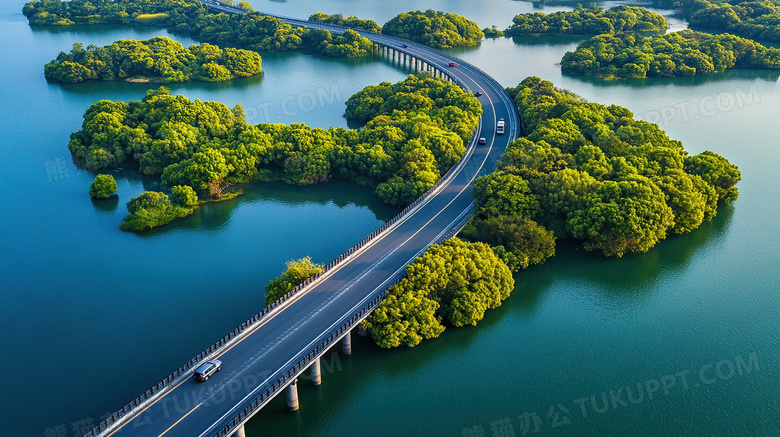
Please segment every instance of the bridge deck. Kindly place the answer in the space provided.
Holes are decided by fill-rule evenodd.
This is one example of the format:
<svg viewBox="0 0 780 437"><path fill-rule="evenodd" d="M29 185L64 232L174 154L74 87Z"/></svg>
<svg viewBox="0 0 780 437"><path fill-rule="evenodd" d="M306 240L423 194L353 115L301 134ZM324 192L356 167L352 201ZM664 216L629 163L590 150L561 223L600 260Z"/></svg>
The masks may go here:
<svg viewBox="0 0 780 437"><path fill-rule="evenodd" d="M278 382L280 378L297 360L370 300L380 295L403 274L404 268L431 244L438 242L472 210L474 201L470 193L474 177L493 170L497 159L511 140L517 137L519 126L517 111L503 88L481 71L465 62L421 45L380 34L360 32L366 37L378 44L406 53L445 71L460 84L472 90L482 89L485 93L480 98L484 111L481 122L484 127L475 137L486 137L487 145L473 145L463 164L442 187L408 215L353 256L334 268L304 293L297 295L271 316L266 318L212 355L223 361L223 369L206 382L196 382L190 373L172 382L171 386L132 410L105 431L96 434L107 436L210 436L216 434L264 391ZM507 120L507 135L495 135L494 126L499 117ZM231 13L237 9L205 2L210 7ZM306 23L313 27L327 28L337 33L342 30L334 26ZM292 25L302 25L303 21L289 20ZM458 67L449 67L449 62L458 62Z"/></svg>

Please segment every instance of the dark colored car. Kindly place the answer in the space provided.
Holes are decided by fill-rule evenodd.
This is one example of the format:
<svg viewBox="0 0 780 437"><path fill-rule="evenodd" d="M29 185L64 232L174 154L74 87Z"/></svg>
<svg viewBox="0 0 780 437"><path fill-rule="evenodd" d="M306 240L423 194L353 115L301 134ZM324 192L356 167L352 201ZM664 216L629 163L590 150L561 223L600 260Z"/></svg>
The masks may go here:
<svg viewBox="0 0 780 437"><path fill-rule="evenodd" d="M199 366L195 371L194 376L195 380L200 381L205 381L209 379L209 377L220 370L222 366L222 362L219 360L209 360Z"/></svg>
<svg viewBox="0 0 780 437"><path fill-rule="evenodd" d="M483 92L480 88L480 90L478 90L473 94L477 97L481 96L482 94L483 96Z"/></svg>
<svg viewBox="0 0 780 437"><path fill-rule="evenodd" d="M409 48L409 45L408 44L404 44L404 48Z"/></svg>
<svg viewBox="0 0 780 437"><path fill-rule="evenodd" d="M454 62L450 62L449 65L450 67L454 67L458 65Z"/></svg>
<svg viewBox="0 0 780 437"><path fill-rule="evenodd" d="M486 143L486 139L482 137L478 139L478 144L481 145L485 145Z"/></svg>

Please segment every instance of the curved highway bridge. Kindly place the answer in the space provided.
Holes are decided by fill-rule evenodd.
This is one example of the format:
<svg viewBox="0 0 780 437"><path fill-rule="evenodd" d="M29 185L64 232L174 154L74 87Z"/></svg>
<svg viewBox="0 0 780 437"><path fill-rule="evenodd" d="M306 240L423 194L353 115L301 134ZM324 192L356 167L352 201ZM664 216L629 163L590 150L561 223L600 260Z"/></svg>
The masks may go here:
<svg viewBox="0 0 780 437"><path fill-rule="evenodd" d="M321 380L319 357L340 341L345 354L351 353L350 331L380 303L386 290L403 276L405 267L429 247L457 233L475 206L470 192L474 178L493 170L497 159L510 141L518 137L520 122L516 108L503 87L479 69L463 61L425 46L382 34L360 31L363 36L374 42L378 51L413 68L428 70L471 91L484 90L480 99L484 110L479 129L472 140L462 161L454 167L428 192L391 221L331 263L323 274L306 282L205 350L98 426L87 436L181 436L194 437L243 435L243 424L281 391L285 391L290 409L297 409L297 377L307 369L314 384ZM202 361L220 359L224 366L206 382L195 382L193 371ZM323 28L337 34L344 32L341 27L279 17L290 25ZM243 13L247 11L210 0L202 0L205 5L220 12ZM495 135L496 120L506 119L506 135ZM477 145L477 137L486 137L486 145Z"/></svg>

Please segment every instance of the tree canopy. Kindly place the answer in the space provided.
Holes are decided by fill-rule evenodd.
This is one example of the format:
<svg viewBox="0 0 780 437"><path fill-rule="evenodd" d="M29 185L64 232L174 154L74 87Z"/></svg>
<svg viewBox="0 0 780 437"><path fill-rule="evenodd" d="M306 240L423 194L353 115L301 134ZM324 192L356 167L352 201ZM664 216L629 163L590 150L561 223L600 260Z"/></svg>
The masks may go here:
<svg viewBox="0 0 780 437"><path fill-rule="evenodd" d="M484 35L482 31L476 23L456 14L440 12L430 9L424 12L418 10L402 13L393 18L382 27L382 33L407 39L436 48L467 47L478 45Z"/></svg>
<svg viewBox="0 0 780 437"><path fill-rule="evenodd" d="M115 180L112 175L98 174L91 185L89 191L90 196L100 199L108 198L117 192L117 185Z"/></svg>
<svg viewBox="0 0 780 437"><path fill-rule="evenodd" d="M404 205L411 202L433 186L443 173L460 160L477 125L482 107L474 96L451 83L421 73L396 84L385 83L362 90L347 101L347 117L368 123L360 130L312 128L300 123L250 125L244 121L242 107L230 109L221 103L192 101L183 96L172 96L165 87L150 91L142 101L118 102L103 100L95 103L85 112L82 129L72 134L69 149L90 171L136 164L144 174L159 174L167 186L188 185L201 195L220 196L225 188L236 183L277 179L293 184L311 184L341 178L373 188L382 200L393 205Z"/></svg>
<svg viewBox="0 0 780 437"><path fill-rule="evenodd" d="M213 13L197 0L116 0L112 1L76 0L34 0L23 6L23 12L32 25L113 24L143 25L164 27L176 32L186 34L203 41L224 45L234 45L256 51L287 51L305 49L316 51L330 57L355 57L366 56L371 53L371 42L355 33L346 34L335 38L328 30L315 30L303 27L295 28L279 19L250 10L243 14ZM220 67L210 65L205 76L217 77L225 73ZM351 21L360 24L363 20Z"/></svg>
<svg viewBox="0 0 780 437"><path fill-rule="evenodd" d="M342 14L334 14L330 15L321 12L317 12L309 17L309 21L337 25L354 29L361 29L370 31L380 33L382 28L373 20L366 20L360 19L354 16L349 16L345 18Z"/></svg>
<svg viewBox="0 0 780 437"><path fill-rule="evenodd" d="M310 257L305 257L298 260L290 261L286 263L286 270L278 277L274 279L265 287L266 291L265 302L268 305L274 302L286 294L290 292L307 279L321 273L325 270L322 265L313 263Z"/></svg>
<svg viewBox="0 0 780 437"><path fill-rule="evenodd" d="M194 213L198 208L197 196L189 186L173 186L171 195L172 201L166 194L161 192L147 191L132 199L126 204L129 214L120 225L121 230L138 232L154 228Z"/></svg>
<svg viewBox="0 0 780 437"><path fill-rule="evenodd" d="M561 11L545 14L540 12L519 14L514 17L512 25L503 33L507 36L538 35L588 35L611 34L622 32L664 32L669 26L665 18L658 14L641 7L622 5L606 10L601 8L594 4L584 9L581 4L571 11Z"/></svg>
<svg viewBox="0 0 780 437"><path fill-rule="evenodd" d="M654 0L653 5L662 7L679 9L692 28L728 32L748 38L776 42L780 41L780 2L767 0L752 1L690 0Z"/></svg>
<svg viewBox="0 0 780 437"><path fill-rule="evenodd" d="M102 48L91 45L85 48L81 43L75 43L70 53L61 52L56 59L46 64L44 71L47 78L62 82L75 83L87 80L119 80L140 77L159 82L168 83L191 81L222 81L255 75L262 72L260 55L252 51L230 48L221 49L211 44L192 45L185 49L180 43L165 37L155 37L145 41L127 40L119 40Z"/></svg>
<svg viewBox="0 0 780 437"><path fill-rule="evenodd" d="M626 78L644 78L650 76L689 76L705 74L720 73L730 68L780 69L780 49L768 48L753 41L728 34L714 35L687 30L650 38L623 34L613 35L598 35L580 44L574 52L567 52L561 62L562 71L566 73Z"/></svg>
<svg viewBox="0 0 780 437"><path fill-rule="evenodd" d="M738 195L736 184L742 178L739 169L711 150L690 157L679 141L671 140L657 125L634 119L633 114L625 108L586 102L569 91L556 89L552 83L536 77L529 77L510 90L526 127L527 136L511 142L498 165L499 171L476 179L473 192L478 205L475 216L463 232L466 237L491 244L499 256L514 270L542 261L554 253L554 237L581 240L586 250L599 251L607 256L621 257L626 253L644 253L669 234L689 232L715 216L718 201L734 201Z"/></svg>
<svg viewBox="0 0 780 437"><path fill-rule="evenodd" d="M445 329L444 322L456 327L476 325L488 309L497 308L510 294L514 287L514 281L510 271L487 244L465 242L458 239L451 239L440 245L431 245L422 256L414 260L406 269L406 276L388 290L388 296L369 316L363 324L378 345L385 348L418 345L422 340L438 337Z"/></svg>

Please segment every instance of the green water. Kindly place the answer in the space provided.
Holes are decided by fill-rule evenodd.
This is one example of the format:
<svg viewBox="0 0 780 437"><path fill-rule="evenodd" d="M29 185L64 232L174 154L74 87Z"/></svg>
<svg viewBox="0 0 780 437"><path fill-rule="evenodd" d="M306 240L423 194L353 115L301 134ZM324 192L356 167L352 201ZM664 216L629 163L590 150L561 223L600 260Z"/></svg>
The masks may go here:
<svg viewBox="0 0 780 437"><path fill-rule="evenodd" d="M577 44L576 38L486 40L480 47L456 52L511 87L528 75L538 75L593 101L625 105L641 118L658 122L693 153L712 149L738 165L743 174L738 202L720 207L716 218L691 234L668 238L647 254L609 261L563 242L551 261L518 274L515 293L476 328L449 329L439 338L410 349L382 351L363 338L354 340L352 356L326 355L322 387L300 384L301 411L288 414L283 399L277 399L248 425L247 435L486 435L777 436L780 432L780 275L777 165L780 161L780 84L777 73L741 70L710 78L604 82L561 75L557 61ZM205 207L200 213L140 236L118 231L126 201L142 191L159 188L159 181L128 169L116 173L120 200L93 203L86 193L93 176L76 170L66 148L69 133L79 128L84 110L97 99L140 99L149 85L109 83L63 86L45 82L41 66L76 41L101 45L122 38L146 38L167 32L148 28L30 29L20 11L23 1L0 4L0 35L5 43L0 58L0 134L0 247L4 251L0 269L0 346L3 407L0 411L0 436L74 435L75 429L121 406L261 308L264 284L282 270L284 261L307 255L326 263L398 212L380 204L371 192L343 182L303 188L274 184L247 186L243 197ZM218 84L172 85L174 94L246 106L249 122L302 122L321 127L344 126L343 101L368 84L402 79L406 73L380 60L341 61L294 54L263 54L264 76ZM384 21L402 11L431 8L464 14L484 26L506 27L515 13L538 10L531 3L497 0L483 2L403 1L393 3L296 0L272 2L254 0L255 9L300 17L322 10Z"/></svg>

